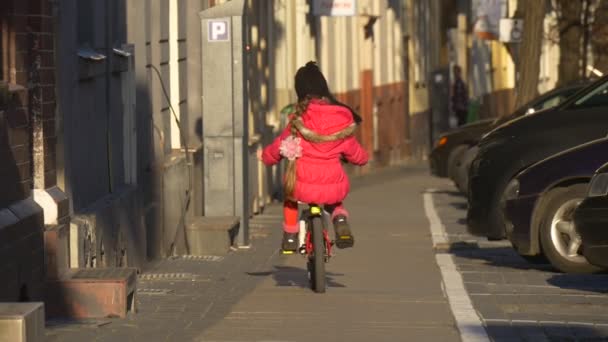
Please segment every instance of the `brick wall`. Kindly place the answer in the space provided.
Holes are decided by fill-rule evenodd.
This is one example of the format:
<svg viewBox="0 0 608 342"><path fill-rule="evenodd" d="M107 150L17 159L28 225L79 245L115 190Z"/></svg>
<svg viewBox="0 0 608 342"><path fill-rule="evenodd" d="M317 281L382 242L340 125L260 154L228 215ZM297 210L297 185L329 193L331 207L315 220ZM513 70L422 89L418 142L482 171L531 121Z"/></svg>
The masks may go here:
<svg viewBox="0 0 608 342"><path fill-rule="evenodd" d="M55 186L55 89L53 31L51 5L48 0L1 0L0 5L0 25L2 32L2 87L8 95L0 104L0 190L0 264L0 278L5 280L0 285L0 301L42 300L44 281L44 218L42 210L32 199L30 190L34 187L33 170L32 135L34 127L38 126L44 137L42 143L44 147L39 154L44 163L44 170L41 174L41 187Z"/></svg>
<svg viewBox="0 0 608 342"><path fill-rule="evenodd" d="M55 161L55 78L51 6L48 0L3 0L2 5L2 29L3 81L8 83L11 95L11 100L0 109L0 159L5 166L0 173L0 188L9 190L0 193L0 207L4 207L12 202L21 200L29 196L33 183L32 131L34 124L38 122L43 133L44 186L49 187L55 185L56 180Z"/></svg>

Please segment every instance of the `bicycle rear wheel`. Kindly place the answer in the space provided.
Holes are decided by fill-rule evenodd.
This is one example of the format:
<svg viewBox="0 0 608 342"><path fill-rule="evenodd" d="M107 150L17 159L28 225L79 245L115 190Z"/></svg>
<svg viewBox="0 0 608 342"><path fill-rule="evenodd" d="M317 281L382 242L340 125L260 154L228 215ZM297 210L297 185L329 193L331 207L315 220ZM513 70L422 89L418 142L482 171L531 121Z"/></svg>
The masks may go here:
<svg viewBox="0 0 608 342"><path fill-rule="evenodd" d="M309 260L311 271L311 284L313 287L313 291L320 293L324 293L326 289L325 259L326 249L323 231L323 225L321 221L321 217L313 217L310 221L313 244L313 254Z"/></svg>

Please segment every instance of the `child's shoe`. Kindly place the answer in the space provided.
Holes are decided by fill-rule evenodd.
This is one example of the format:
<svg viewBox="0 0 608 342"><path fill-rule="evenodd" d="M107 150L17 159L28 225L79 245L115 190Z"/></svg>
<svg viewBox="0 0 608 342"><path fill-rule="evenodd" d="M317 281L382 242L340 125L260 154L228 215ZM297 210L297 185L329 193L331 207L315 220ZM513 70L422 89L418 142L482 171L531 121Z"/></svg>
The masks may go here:
<svg viewBox="0 0 608 342"><path fill-rule="evenodd" d="M338 248L342 249L346 248L353 247L354 243L354 238L351 231L347 221L346 217L342 215L337 215L333 221L335 232L335 244Z"/></svg>
<svg viewBox="0 0 608 342"><path fill-rule="evenodd" d="M298 246L298 233L289 233L284 231L283 234L282 247L282 251L290 253L290 252L294 252L297 250Z"/></svg>

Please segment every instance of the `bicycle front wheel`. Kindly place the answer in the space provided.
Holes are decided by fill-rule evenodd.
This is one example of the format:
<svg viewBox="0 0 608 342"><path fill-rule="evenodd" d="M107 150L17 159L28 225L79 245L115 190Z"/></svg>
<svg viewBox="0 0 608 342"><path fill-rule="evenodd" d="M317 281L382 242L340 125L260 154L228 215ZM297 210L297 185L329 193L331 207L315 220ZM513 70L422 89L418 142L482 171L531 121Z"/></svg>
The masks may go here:
<svg viewBox="0 0 608 342"><path fill-rule="evenodd" d="M313 253L311 262L312 270L311 278L314 291L318 293L324 293L326 289L325 259L326 249L323 231L323 225L320 217L318 218L314 218L310 220L313 244Z"/></svg>

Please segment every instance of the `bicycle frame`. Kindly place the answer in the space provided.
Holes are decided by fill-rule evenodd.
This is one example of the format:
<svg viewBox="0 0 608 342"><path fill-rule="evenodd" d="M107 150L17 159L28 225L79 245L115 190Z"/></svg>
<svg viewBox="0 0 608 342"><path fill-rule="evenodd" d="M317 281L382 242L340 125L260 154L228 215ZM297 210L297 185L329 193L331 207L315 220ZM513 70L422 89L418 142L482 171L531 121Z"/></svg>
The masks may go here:
<svg viewBox="0 0 608 342"><path fill-rule="evenodd" d="M325 260L327 263L332 254L332 248L333 244L328 233L326 218L324 214L326 214L318 205L311 205L308 209L303 210L300 217L299 246L298 251L302 254L308 256L310 259L314 254L314 249L312 237L312 232L309 228L310 226L309 221L315 218L320 218L322 223L324 239L326 246Z"/></svg>

